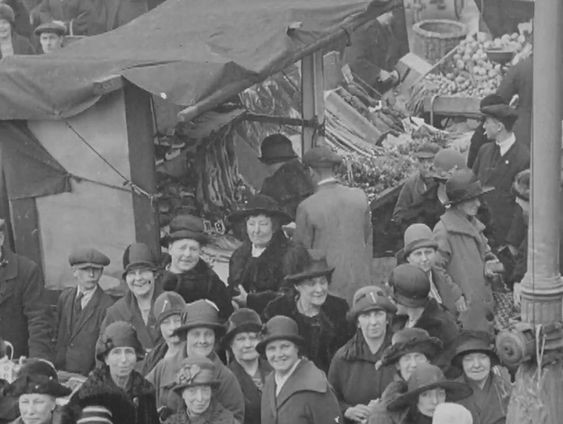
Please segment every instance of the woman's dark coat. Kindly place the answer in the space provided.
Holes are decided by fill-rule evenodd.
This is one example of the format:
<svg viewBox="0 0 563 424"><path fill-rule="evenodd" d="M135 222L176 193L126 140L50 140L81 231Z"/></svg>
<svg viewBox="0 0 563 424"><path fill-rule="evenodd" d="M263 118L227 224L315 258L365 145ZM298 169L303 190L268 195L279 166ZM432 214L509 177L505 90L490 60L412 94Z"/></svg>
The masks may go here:
<svg viewBox="0 0 563 424"><path fill-rule="evenodd" d="M251 254L252 248L251 242L247 240L234 252L230 259L229 266L229 275L228 284L232 292L241 284L248 293L247 302L247 307L261 314L268 303L278 296L280 291L280 287L285 276L283 269L284 258L291 244L281 230L273 234L271 241L261 255L254 259Z"/></svg>
<svg viewBox="0 0 563 424"><path fill-rule="evenodd" d="M227 319L234 310L231 301L231 297L226 286L220 278L206 262L200 259L193 269L180 274L175 274L169 271L165 271L162 276L162 286L165 291L173 291L181 295L187 304L202 299L206 299L212 301L219 309L219 314L223 319Z"/></svg>
<svg viewBox="0 0 563 424"><path fill-rule="evenodd" d="M338 349L345 344L351 334L346 318L346 314L348 310L348 305L344 299L329 294L321 308L320 314L315 317L308 317L301 314L297 308L296 299L289 294L279 297L268 304L263 314L264 322L277 315L288 316L297 322L300 334L306 342L301 350L303 355L315 363L315 365L327 373L332 359Z"/></svg>
<svg viewBox="0 0 563 424"><path fill-rule="evenodd" d="M241 387L244 398L245 405L244 424L260 424L261 414L260 405L261 407L261 402L262 390L257 387L252 378L235 359L228 365L228 367L236 377ZM260 359L258 370L264 383L266 376L272 372L272 368L267 361Z"/></svg>
<svg viewBox="0 0 563 424"><path fill-rule="evenodd" d="M238 422L234 417L233 413L222 406L219 403L212 400L208 409L205 413L198 417L194 420L190 420L185 409L174 414L165 420L163 424L237 424Z"/></svg>

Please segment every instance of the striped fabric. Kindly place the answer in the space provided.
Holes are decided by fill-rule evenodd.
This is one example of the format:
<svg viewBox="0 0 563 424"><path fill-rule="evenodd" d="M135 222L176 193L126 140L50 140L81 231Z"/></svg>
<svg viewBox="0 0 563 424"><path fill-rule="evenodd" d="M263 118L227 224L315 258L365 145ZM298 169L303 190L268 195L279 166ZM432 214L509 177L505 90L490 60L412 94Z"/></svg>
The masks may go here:
<svg viewBox="0 0 563 424"><path fill-rule="evenodd" d="M76 424L113 424L112 419L112 415L110 411L106 408L102 406L86 406L82 411L81 418L77 420Z"/></svg>

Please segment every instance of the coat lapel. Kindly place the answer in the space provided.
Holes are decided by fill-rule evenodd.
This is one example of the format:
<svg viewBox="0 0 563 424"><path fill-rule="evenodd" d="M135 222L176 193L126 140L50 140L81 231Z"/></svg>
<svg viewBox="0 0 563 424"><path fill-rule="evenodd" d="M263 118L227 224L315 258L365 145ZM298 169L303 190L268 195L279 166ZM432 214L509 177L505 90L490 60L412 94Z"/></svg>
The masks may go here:
<svg viewBox="0 0 563 424"><path fill-rule="evenodd" d="M90 300L80 314L78 318L72 317L75 322L71 336L71 340L79 333L82 328L90 319L93 315L97 308L102 295L102 290L98 287L97 287ZM73 306L74 300L76 296L76 291L74 291L74 295L71 304L71 309Z"/></svg>

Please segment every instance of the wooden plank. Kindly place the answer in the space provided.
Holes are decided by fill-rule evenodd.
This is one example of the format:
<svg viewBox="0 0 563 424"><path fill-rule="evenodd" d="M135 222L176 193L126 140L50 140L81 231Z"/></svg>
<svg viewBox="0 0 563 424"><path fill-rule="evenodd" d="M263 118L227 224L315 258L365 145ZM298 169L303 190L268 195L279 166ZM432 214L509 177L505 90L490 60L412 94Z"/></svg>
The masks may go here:
<svg viewBox="0 0 563 424"><path fill-rule="evenodd" d="M473 97L449 96L436 96L434 97L427 97L424 99L423 106L424 112L442 116L457 116L477 119L481 117L479 110L480 98Z"/></svg>

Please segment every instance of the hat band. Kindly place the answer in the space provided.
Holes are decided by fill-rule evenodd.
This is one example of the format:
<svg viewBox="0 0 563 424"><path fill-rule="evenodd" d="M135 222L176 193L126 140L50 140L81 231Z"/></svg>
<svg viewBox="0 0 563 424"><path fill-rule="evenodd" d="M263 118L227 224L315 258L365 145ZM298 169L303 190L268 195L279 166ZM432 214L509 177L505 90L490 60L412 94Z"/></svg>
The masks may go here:
<svg viewBox="0 0 563 424"><path fill-rule="evenodd" d="M483 193L483 189L479 181L475 181L467 186L462 188L450 190L446 188L446 192L447 196L451 203L455 203L471 199L479 196Z"/></svg>

